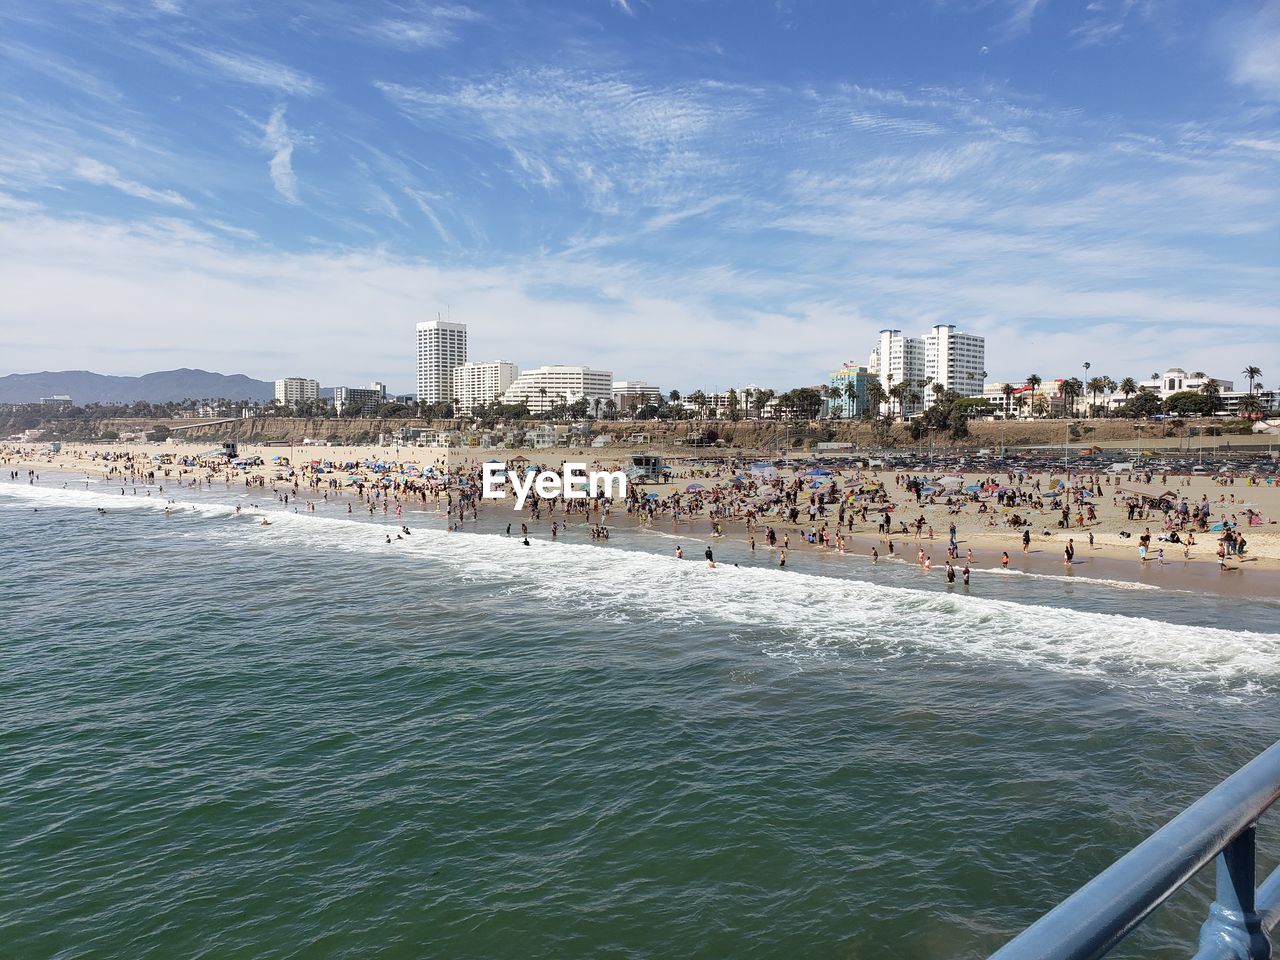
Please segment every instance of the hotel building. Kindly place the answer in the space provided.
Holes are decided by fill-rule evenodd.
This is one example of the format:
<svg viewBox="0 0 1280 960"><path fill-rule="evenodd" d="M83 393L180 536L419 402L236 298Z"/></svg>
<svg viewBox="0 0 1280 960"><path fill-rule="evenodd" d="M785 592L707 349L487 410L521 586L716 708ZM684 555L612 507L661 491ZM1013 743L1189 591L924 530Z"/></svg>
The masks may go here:
<svg viewBox="0 0 1280 960"><path fill-rule="evenodd" d="M451 399L456 401L457 412L470 412L474 407L499 400L518 378L519 370L515 364L507 361L488 361L476 363L464 363L452 369L451 377L452 387Z"/></svg>
<svg viewBox="0 0 1280 960"><path fill-rule="evenodd" d="M985 341L983 337L960 332L954 325L936 324L924 339L925 353L925 377L932 380L925 403L932 403L932 384L940 384L947 390L966 396L982 396L985 376Z"/></svg>
<svg viewBox="0 0 1280 960"><path fill-rule="evenodd" d="M338 386L334 388L334 404L336 412L341 415L351 407L358 407L361 415L368 415L372 413L386 401L386 386L382 382L374 381L366 388Z"/></svg>
<svg viewBox="0 0 1280 960"><path fill-rule="evenodd" d="M318 381L311 379L299 377L287 377L275 380L275 401L281 405L292 406L301 402L314 401L319 398L320 385Z"/></svg>
<svg viewBox="0 0 1280 960"><path fill-rule="evenodd" d="M531 413L540 414L561 403L568 404L585 397L590 403L598 399L603 403L611 398L613 383L612 371L595 370L584 366L549 365L522 372L504 394L502 400L508 404L525 404Z"/></svg>
<svg viewBox="0 0 1280 960"><path fill-rule="evenodd" d="M465 324L435 320L418 323L416 328L417 372L417 399L423 403L450 402L453 390L452 373L455 368L465 363L467 359L467 328Z"/></svg>

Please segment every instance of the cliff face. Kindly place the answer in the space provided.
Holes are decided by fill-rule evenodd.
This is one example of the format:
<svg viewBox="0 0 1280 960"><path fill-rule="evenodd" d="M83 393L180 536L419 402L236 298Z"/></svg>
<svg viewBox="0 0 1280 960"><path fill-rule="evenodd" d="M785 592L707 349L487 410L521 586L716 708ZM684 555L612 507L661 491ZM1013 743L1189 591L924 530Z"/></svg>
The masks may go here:
<svg viewBox="0 0 1280 960"><path fill-rule="evenodd" d="M453 430L459 425L454 421L321 419L268 417L203 423L180 419L162 421L124 418L100 421L98 433L109 429L122 433L149 430L163 422L177 440L261 442L276 441L299 443L305 438L347 445L376 442L380 433L389 434L399 428ZM651 446L683 445L688 438L713 434L731 448L756 449L810 449L818 442L852 443L863 449L880 447L868 423L839 421L810 424L779 424L770 421L642 423L600 421L592 424L591 435L611 433L621 445L632 435L644 435ZM1079 422L1054 420L1003 423L977 421L969 423L970 437L956 443L940 433L933 436L934 449L960 448L965 449L1008 447L1093 443L1105 445L1167 445L1186 435L1186 426L1172 427L1164 423L1121 420L1098 420ZM1237 421L1188 421L1199 433L1212 427L1234 442L1246 439L1235 435ZM895 424L888 445L905 449L928 445L930 440L912 441L908 427ZM586 437L571 445L584 446L591 442ZM1212 437L1205 437L1208 446L1215 442Z"/></svg>

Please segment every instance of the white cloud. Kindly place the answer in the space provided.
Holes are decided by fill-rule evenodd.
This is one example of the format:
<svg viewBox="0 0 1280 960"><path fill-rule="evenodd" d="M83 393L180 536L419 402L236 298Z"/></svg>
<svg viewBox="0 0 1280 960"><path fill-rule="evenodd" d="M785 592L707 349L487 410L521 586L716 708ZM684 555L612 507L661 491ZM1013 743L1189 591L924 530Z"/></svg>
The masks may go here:
<svg viewBox="0 0 1280 960"><path fill-rule="evenodd" d="M1034 277L1011 284L1005 275L887 276L856 272L839 283L771 270L757 272L724 266L673 271L571 256L546 255L479 267L451 266L371 249L303 254L235 247L180 220L159 220L122 224L65 221L33 213L0 220L0 329L67 330L66 317L77 318L74 336L53 338L10 359L26 370L55 365L138 372L168 365L195 365L271 378L284 369L306 369L326 382L376 378L408 386L412 376L412 325L449 303L454 317L470 323L474 355L503 355L527 366L548 362L582 362L683 389L754 382L784 388L816 380L831 364L833 349L847 359L861 359L876 329L888 318L916 327L928 319L953 319L960 309L965 326L988 335L988 367L997 379L1025 374L1028 363L1050 376L1088 359L1104 372L1120 376L1178 360L1221 368L1247 353L1265 367L1280 362L1272 331L1280 324L1280 307L1231 295L1197 298L1099 283L1073 288L1073 278ZM162 355L133 350L143 344L166 343L175 310L188 319L181 345ZM866 305L883 293L902 304L900 317ZM725 306L726 296L775 306ZM264 348L260 326L269 317L274 337ZM604 335L616 329L644 330L640 338ZM352 317L364 318L356 334Z"/></svg>
<svg viewBox="0 0 1280 960"><path fill-rule="evenodd" d="M295 204L299 202L296 176L292 166L292 155L295 144L294 136L285 121L285 106L279 106L274 109L265 126L262 142L263 147L272 153L269 163L269 174L275 190L288 201Z"/></svg>
<svg viewBox="0 0 1280 960"><path fill-rule="evenodd" d="M1236 25L1232 28L1230 42L1233 59L1233 78L1237 83L1251 87L1259 94L1269 99L1280 100L1280 0L1268 0L1255 18Z"/></svg>
<svg viewBox="0 0 1280 960"><path fill-rule="evenodd" d="M72 173L76 178L95 185L112 187L126 194L152 202L190 208L191 203L179 193L169 190L158 190L125 178L114 168L91 158L81 157L74 162Z"/></svg>
<svg viewBox="0 0 1280 960"><path fill-rule="evenodd" d="M200 58L217 73L233 81L275 90L291 96L312 96L322 91L323 87L317 80L289 66L251 55L191 46L187 50Z"/></svg>
<svg viewBox="0 0 1280 960"><path fill-rule="evenodd" d="M628 0L610 0L610 4L616 9L629 16L635 17L634 12L629 3Z"/></svg>
<svg viewBox="0 0 1280 960"><path fill-rule="evenodd" d="M389 46L407 49L442 48L459 40L458 27L463 24L476 22L482 19L481 15L472 8L462 5L441 5L428 7L417 11L407 11L405 16L378 19L360 28L360 32L371 39Z"/></svg>
<svg viewBox="0 0 1280 960"><path fill-rule="evenodd" d="M1030 29L1037 9L1043 5L1044 0L1007 0L1009 8L1009 14L1001 29L1004 35L1011 38L1027 33Z"/></svg>
<svg viewBox="0 0 1280 960"><path fill-rule="evenodd" d="M498 75L486 80L462 83L443 91L378 81L375 86L408 116L427 127L447 129L453 137L489 145L506 154L514 166L510 168L526 185L549 191L569 183L579 189L591 210L612 211L621 197L662 206L688 199L692 178L713 174L717 163L709 137L742 119L749 111L741 96L705 85L644 86L616 76L594 75L544 68Z"/></svg>

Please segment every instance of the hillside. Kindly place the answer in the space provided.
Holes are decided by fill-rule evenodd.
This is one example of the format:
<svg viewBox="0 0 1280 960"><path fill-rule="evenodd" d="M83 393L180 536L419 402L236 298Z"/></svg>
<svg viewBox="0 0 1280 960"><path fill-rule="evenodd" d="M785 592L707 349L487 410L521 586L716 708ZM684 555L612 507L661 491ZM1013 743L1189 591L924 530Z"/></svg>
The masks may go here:
<svg viewBox="0 0 1280 960"><path fill-rule="evenodd" d="M160 402L207 398L266 401L274 398L274 384L241 375L227 375L195 369L184 368L152 373L137 377L104 375L86 371L72 371L11 374L0 378L0 403L25 403L56 395L68 395L78 405L95 402L103 403Z"/></svg>

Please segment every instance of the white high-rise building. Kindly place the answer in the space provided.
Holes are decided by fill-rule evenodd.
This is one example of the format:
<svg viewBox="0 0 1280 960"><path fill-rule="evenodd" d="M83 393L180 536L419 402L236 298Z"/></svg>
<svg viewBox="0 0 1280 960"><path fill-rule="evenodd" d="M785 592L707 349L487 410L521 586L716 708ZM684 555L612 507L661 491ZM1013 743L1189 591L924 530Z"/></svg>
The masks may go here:
<svg viewBox="0 0 1280 960"><path fill-rule="evenodd" d="M416 324L417 372L417 393L419 401L425 403L449 402L452 398L452 370L467 361L467 329L465 324L434 320Z"/></svg>
<svg viewBox="0 0 1280 960"><path fill-rule="evenodd" d="M933 384L940 384L945 389L966 396L982 396L985 374L985 341L983 337L959 332L954 325L936 324L924 338L925 352L925 377L932 380L925 397L926 406L932 404L934 397Z"/></svg>
<svg viewBox="0 0 1280 960"><path fill-rule="evenodd" d="M500 398L515 381L520 371L514 363L503 361L490 361L475 363L465 363L452 369L452 399L456 400L459 412L469 413L475 406L490 403Z"/></svg>
<svg viewBox="0 0 1280 960"><path fill-rule="evenodd" d="M522 372L503 396L503 402L509 404L526 404L531 413L542 413L560 403L570 404L583 397L593 403L597 398L603 403L611 398L613 376L611 371L595 370L584 366L550 365Z"/></svg>
<svg viewBox="0 0 1280 960"><path fill-rule="evenodd" d="M300 377L288 377L275 380L275 400L281 404L291 406L300 402L317 400L319 396L320 385L316 380Z"/></svg>
<svg viewBox="0 0 1280 960"><path fill-rule="evenodd" d="M885 329L880 331L879 343L872 352L868 364L869 373L877 375L886 394L903 382L909 382L912 391L924 396L924 388L920 385L926 377L926 352L924 339L904 336L900 330ZM886 408L907 416L923 408L923 402L917 403L889 400Z"/></svg>

